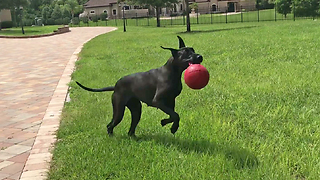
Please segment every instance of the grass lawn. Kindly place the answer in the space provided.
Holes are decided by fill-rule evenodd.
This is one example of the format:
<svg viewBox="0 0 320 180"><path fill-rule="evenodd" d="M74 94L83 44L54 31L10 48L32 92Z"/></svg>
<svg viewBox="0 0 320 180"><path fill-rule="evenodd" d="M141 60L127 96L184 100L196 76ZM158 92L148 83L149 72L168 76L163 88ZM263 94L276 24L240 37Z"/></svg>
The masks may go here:
<svg viewBox="0 0 320 180"><path fill-rule="evenodd" d="M93 93L85 91L76 85L73 80L70 84L71 102L65 104L60 128L57 134L58 141L55 147L49 178L51 180L60 179L91 180L120 179L129 180L144 179L148 180L213 179L275 179L279 180L296 179L318 179L320 175L320 78L319 49L320 25L318 21L306 20L295 21L221 24L215 25L192 25L193 33L184 33L185 27L176 25L171 28L129 27L125 34L120 30L99 36L87 43L80 54L80 59L76 64L77 69L71 77L87 86L96 88L112 85L121 77L131 73L148 70L163 65L171 55L170 51L162 50L160 46L178 48L177 34L183 38L187 46L191 46L205 58L203 64L208 70L211 78L208 85L202 90L191 90L183 82L183 90L176 100L176 111L181 115L180 128L174 136L170 133L170 125L161 128L160 120L167 117L162 111L143 105L142 119L137 128L138 140L127 138L131 117L127 109L123 121L114 129L115 137L108 137L106 127L112 117L111 92Z"/></svg>
<svg viewBox="0 0 320 180"><path fill-rule="evenodd" d="M53 33L53 31L58 29L58 27L62 27L58 25L54 25L52 26L35 26L33 27L29 26L25 26L24 28L25 34L22 34L22 30L21 27L15 28L2 29L0 32L0 35L11 36L24 36L37 35L48 34Z"/></svg>

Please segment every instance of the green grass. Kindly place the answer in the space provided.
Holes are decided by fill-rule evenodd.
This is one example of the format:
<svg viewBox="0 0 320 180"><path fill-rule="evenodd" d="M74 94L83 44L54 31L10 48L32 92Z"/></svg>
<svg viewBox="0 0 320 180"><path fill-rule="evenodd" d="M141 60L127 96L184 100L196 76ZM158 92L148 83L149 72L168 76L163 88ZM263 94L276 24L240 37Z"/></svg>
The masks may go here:
<svg viewBox="0 0 320 180"><path fill-rule="evenodd" d="M57 134L58 138L48 179L89 179L136 179L156 180L161 179L175 180L182 179L253 179L274 179L278 180L297 179L318 179L320 175L320 103L319 99L320 80L319 47L320 25L317 21L307 20L296 21L222 24L192 26L194 33L184 33L186 27L176 26L170 28L130 27L125 34L120 30L99 36L86 44L80 55L81 59L77 63L72 78L90 87L103 87L115 84L118 79L125 75L158 67L164 64L170 56L170 52L159 48L161 46L177 48L179 42L175 35L179 35L184 39L187 46L191 46L205 58L203 64L208 70L211 78L208 85L202 90L191 90L183 82L183 90L176 100L176 111L181 115L180 127L174 137L170 132L170 125L161 128L160 120L168 116L157 109L143 105L142 119L137 128L138 140L127 138L131 118L127 109L123 121L114 129L115 137L108 137L106 127L112 117L111 92L93 93L82 90L72 80L70 84L71 102L65 104L60 128Z"/></svg>
<svg viewBox="0 0 320 180"><path fill-rule="evenodd" d="M34 26L32 27L28 26L24 27L25 34L22 34L22 30L21 27L15 28L2 29L0 32L0 35L9 36L22 36L39 35L48 34L53 33L53 31L58 29L59 25L55 25L53 26Z"/></svg>

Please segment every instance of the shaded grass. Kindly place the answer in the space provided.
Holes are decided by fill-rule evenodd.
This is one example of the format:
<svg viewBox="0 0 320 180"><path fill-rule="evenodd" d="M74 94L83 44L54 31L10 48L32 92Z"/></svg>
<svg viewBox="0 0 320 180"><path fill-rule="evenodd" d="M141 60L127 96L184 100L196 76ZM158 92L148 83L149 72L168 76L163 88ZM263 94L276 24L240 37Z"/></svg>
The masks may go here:
<svg viewBox="0 0 320 180"><path fill-rule="evenodd" d="M53 31L58 29L59 25L55 25L53 26L36 26L32 27L28 26L24 27L25 34L22 34L22 32L21 27L15 28L2 29L0 32L0 35L11 36L23 36L36 35L40 35L53 33Z"/></svg>
<svg viewBox="0 0 320 180"><path fill-rule="evenodd" d="M302 20L301 21L277 23L272 22L237 24L221 24L217 26L200 25L191 27L197 33L184 33L185 27L179 26L172 28L152 28L130 27L125 34L119 30L96 38L86 44L80 55L81 60L77 62L77 70L73 73L72 78L90 87L101 87L112 85L120 78L125 75L158 67L164 64L170 56L170 52L161 49L159 45L176 48L179 44L176 35L181 35L187 46L191 46L205 58L203 64L208 70L211 78L207 87L198 91L192 90L183 85L183 91L176 101L176 109L181 118L180 128L174 137L170 132L170 125L161 128L160 120L168 116L159 110L143 105L142 119L136 131L138 139L134 140L126 136L130 123L130 113L126 111L123 121L115 129L115 137L109 138L106 131L106 126L112 118L111 93L90 93L79 88L75 83L70 82L72 103L66 103L58 135L58 142L55 149L49 179L317 179L320 175L319 142L320 137L319 114L320 110L319 95L320 74L319 67L319 25L316 21Z"/></svg>

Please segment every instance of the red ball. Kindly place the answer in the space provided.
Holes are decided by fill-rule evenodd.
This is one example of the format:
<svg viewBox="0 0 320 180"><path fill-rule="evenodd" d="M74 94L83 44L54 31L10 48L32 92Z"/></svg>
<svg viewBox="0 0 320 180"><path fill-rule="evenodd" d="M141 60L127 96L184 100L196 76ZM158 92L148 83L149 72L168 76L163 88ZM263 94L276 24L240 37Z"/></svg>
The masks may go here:
<svg viewBox="0 0 320 180"><path fill-rule="evenodd" d="M200 64L192 64L185 70L184 74L184 78L185 82L190 88L195 89L201 89L205 87L208 84L209 80L209 73L205 67Z"/></svg>

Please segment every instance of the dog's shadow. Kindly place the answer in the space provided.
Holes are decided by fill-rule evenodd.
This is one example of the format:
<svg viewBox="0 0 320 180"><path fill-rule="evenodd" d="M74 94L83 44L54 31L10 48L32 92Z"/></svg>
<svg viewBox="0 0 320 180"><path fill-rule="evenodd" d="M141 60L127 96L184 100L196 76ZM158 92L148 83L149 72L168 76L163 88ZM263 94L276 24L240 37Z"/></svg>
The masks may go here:
<svg viewBox="0 0 320 180"><path fill-rule="evenodd" d="M227 160L233 161L236 168L240 169L245 168L253 168L257 167L259 163L257 158L254 154L247 150L233 145L220 145L216 143L205 140L197 140L183 139L170 135L148 135L137 138L136 141L154 141L159 144L170 147L171 146L175 146L180 151L186 153L195 152L200 154L205 153L211 155L223 154Z"/></svg>

